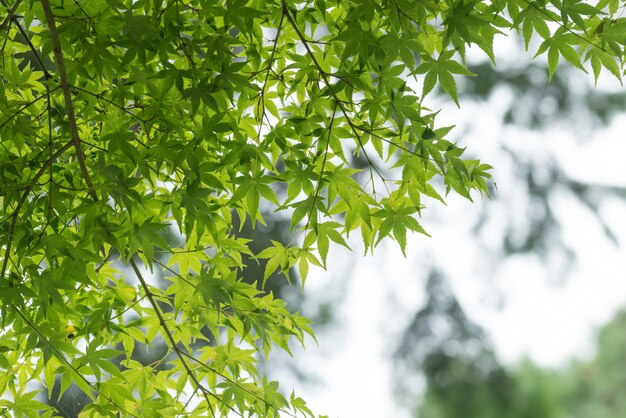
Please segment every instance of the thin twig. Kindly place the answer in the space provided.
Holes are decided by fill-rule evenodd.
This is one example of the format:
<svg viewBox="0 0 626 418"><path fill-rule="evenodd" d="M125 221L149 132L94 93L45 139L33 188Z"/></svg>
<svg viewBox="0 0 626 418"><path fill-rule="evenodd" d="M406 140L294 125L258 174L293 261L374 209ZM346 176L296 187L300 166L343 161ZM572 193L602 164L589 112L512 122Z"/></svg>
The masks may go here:
<svg viewBox="0 0 626 418"><path fill-rule="evenodd" d="M155 298L132 256L131 255L130 260L131 266L141 285L159 321L161 327L166 337L179 359L188 376L190 377L197 389L201 391L207 402L208 407L214 417L213 407L209 399L209 395L215 398L234 412L243 417L238 411L228 405L215 394L208 389L200 382L191 369L185 359L185 354L177 345L172 333L167 325Z"/></svg>
<svg viewBox="0 0 626 418"><path fill-rule="evenodd" d="M355 136L359 146L361 149L370 167L370 170L374 170L383 181L384 177L370 159L368 154L362 142L361 137L342 102L337 96L329 80L326 72L322 67L315 56L303 34L289 11L285 0L281 0L283 12L287 18L306 50L313 63L318 70L318 72L329 91L333 99L337 104L342 113L345 117L347 122Z"/></svg>
<svg viewBox="0 0 626 418"><path fill-rule="evenodd" d="M4 259L2 267L0 271L0 277L4 277L6 272L8 261L10 257L10 253L14 234L20 209L26 201L28 196L36 185L38 180L46 171L49 165L51 165L55 159L61 155L74 145L71 140L52 155L50 159L47 160L37 172L22 195L11 216L11 222L8 233Z"/></svg>
<svg viewBox="0 0 626 418"><path fill-rule="evenodd" d="M1 123L0 124L0 128L4 127L5 125L13 119L20 114L26 109L43 98L47 96L43 94L41 94L41 95L27 103L22 106L18 111L14 113ZM47 94L51 93L60 88L57 86L49 91Z"/></svg>
<svg viewBox="0 0 626 418"><path fill-rule="evenodd" d="M6 22L10 19L24 38L27 44L34 55L34 56L41 68L44 73L46 79L51 79L52 77L45 67L45 66L39 52L33 44L27 32L17 20L14 15L10 13L3 23L2 27L3 29ZM5 0L0 0L0 4L6 7L8 7ZM19 5L20 1L17 1L13 8L16 8L16 5Z"/></svg>
<svg viewBox="0 0 626 418"><path fill-rule="evenodd" d="M262 397L261 396L242 385L238 382L205 363L186 353L182 353L191 360L197 363L201 366L211 371L222 378L236 386L240 389L244 391L263 402L268 406L273 406ZM284 413L294 418L298 418L297 416L286 410L281 408L278 408L279 411Z"/></svg>
<svg viewBox="0 0 626 418"><path fill-rule="evenodd" d="M563 29L584 42L600 50L605 53L610 55L610 53L600 45L594 43L580 34L576 32L562 23L558 20L553 17L544 9L539 7L533 2L526 0L522 0L526 4L545 16L548 19L552 22L556 24ZM562 10L556 8L560 11Z"/></svg>
<svg viewBox="0 0 626 418"><path fill-rule="evenodd" d="M0 26L0 31L3 31L5 28L9 23L9 21L13 20L15 13L17 9L20 5L22 1L23 0L17 0ZM2 0L2 5L6 7L7 7L6 2Z"/></svg>
<svg viewBox="0 0 626 418"><path fill-rule="evenodd" d="M35 331L39 338L47 344L52 350L57 358L73 371L77 375L94 391L100 396L101 396L120 410L132 417L138 418L138 416L125 409L123 406L117 403L109 396L102 393L96 388L94 384L87 380L83 374L79 372L63 354L63 353L56 348L50 341L34 324L31 320L27 318L15 304L10 304L15 311L30 328Z"/></svg>
<svg viewBox="0 0 626 418"><path fill-rule="evenodd" d="M285 15L284 12L281 16L278 26L276 36L274 39L272 50L267 65L267 69L261 91L259 94L259 103L262 108L262 114L266 113L265 112L265 107L263 102L263 98L264 94L267 84L270 72L272 70L272 66L280 34L284 20ZM260 135L260 129L259 131L259 137Z"/></svg>
<svg viewBox="0 0 626 418"><path fill-rule="evenodd" d="M320 193L321 189L321 185L323 181L323 175L325 168L329 149L331 140L333 124L335 119L336 110L339 103L335 103L335 106L333 110L331 115L331 119L328 128L328 136L321 167L315 191L313 197L312 205L309 211L308 216L307 222L304 229L306 231L309 226L311 221L311 217L315 208L315 205Z"/></svg>

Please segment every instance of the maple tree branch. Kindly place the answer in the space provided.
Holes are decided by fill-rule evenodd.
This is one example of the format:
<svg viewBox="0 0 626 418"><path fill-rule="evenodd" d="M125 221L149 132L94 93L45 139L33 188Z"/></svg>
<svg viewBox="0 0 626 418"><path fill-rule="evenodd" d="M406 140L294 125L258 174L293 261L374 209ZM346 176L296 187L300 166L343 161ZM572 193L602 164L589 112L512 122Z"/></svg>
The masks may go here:
<svg viewBox="0 0 626 418"><path fill-rule="evenodd" d="M323 181L323 175L326 165L329 150L331 139L333 126L338 105L336 102L331 115L330 122L328 128L328 134L327 141L325 149L318 179L311 206L310 210L309 210L307 222L305 226L304 231L308 229L311 221L311 217L315 208L315 204L320 194L321 189L321 185Z"/></svg>
<svg viewBox="0 0 626 418"><path fill-rule="evenodd" d="M46 95L40 95L34 99L26 103L21 107L14 113L12 114L5 120L0 123L0 128L3 128L5 126L12 120L16 117L20 115L23 111L27 109L34 104L47 96L48 92ZM50 93L51 93L55 91L60 87L57 87L50 89Z"/></svg>
<svg viewBox="0 0 626 418"><path fill-rule="evenodd" d="M41 3L48 27L53 48L53 53L59 75L60 86L64 97L65 105L65 110L68 120L71 137L82 175L87 185L88 193L95 202L99 200L92 183L89 172L85 163L85 155L81 147L81 142L77 125L73 102L71 96L70 85L68 80L64 57L56 25L54 15L49 0L41 0Z"/></svg>
<svg viewBox="0 0 626 418"><path fill-rule="evenodd" d="M178 347L170 329L167 325L159 307L157 301L140 271L138 266L132 256L130 258L130 264L144 291L156 315L162 329L173 350L179 359L189 378L193 381L196 390L200 390L207 402L207 406L212 416L215 416L212 405L209 399L209 395L220 401L234 412L237 413L233 408L223 402L219 397L204 386L198 379L189 366L189 365L185 359L186 354Z"/></svg>
<svg viewBox="0 0 626 418"><path fill-rule="evenodd" d="M285 13L283 12L280 19L278 26L276 35L274 39L271 53L268 61L266 74L264 80L259 97L259 105L263 107L262 114L265 114L265 107L263 101L264 95L268 81L270 72L272 71L272 65L274 61L274 57L281 32L285 16ZM260 129L259 132L260 135Z"/></svg>
<svg viewBox="0 0 626 418"><path fill-rule="evenodd" d="M4 22L0 26L0 30L4 30L9 23L13 23L20 33L24 38L24 40L33 54L35 59L41 68L41 70L44 74L46 79L52 79L51 75L46 68L40 54L37 50L29 36L27 31L22 26L17 19L15 15L17 8L21 2L21 0L16 2L10 11ZM0 4L7 8L9 8L5 0L0 0Z"/></svg>

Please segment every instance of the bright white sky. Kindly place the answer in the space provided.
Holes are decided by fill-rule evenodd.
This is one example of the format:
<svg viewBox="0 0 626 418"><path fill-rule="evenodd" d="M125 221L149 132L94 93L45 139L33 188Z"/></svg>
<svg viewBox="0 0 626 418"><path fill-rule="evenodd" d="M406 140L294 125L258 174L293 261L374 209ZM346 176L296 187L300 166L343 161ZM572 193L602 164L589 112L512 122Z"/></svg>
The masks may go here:
<svg viewBox="0 0 626 418"><path fill-rule="evenodd" d="M296 353L294 361L308 374L319 380L318 384L304 385L281 375L284 389L294 385L297 393L308 401L315 413L344 418L410 417L409 411L400 407L392 396L393 384L390 358L399 334L423 301L424 272L434 265L443 269L468 315L487 330L501 360L513 365L525 356L544 366L559 366L573 356L589 356L592 352L595 330L610 319L616 310L626 305L626 256L606 239L588 211L566 198L557 198L556 216L564 226L563 235L579 256L570 276L560 285L550 284L547 268L528 256L510 259L490 280L488 260L476 244L470 228L480 206L451 195L447 207L435 203L431 205L423 224L433 237L413 236L409 241L406 260L393 242L381 246L374 256L364 256L357 240L352 240L353 254L338 247L330 251L328 272L315 271L307 281L307 292L313 301L338 290L346 292L335 319L340 325L329 332L318 334L319 348L311 341L304 352ZM509 163L498 155L496 144L503 141L518 150L539 156L556 155L564 170L579 179L600 184L624 185L626 176L624 131L626 127L626 114L616 117L611 126L593 132L593 141L580 142L569 130L555 128L550 131L530 133L518 128L500 126L501 114L508 100L515 100L504 93L482 105L463 103L460 111L448 107L441 114L460 127L451 133L463 133L463 143L484 161L494 165L499 194L489 205L501 205L503 210L515 204L514 180ZM626 243L625 203L613 199L602 207L601 213L621 243ZM500 240L499 232L505 219L495 218L490 225L494 238ZM510 48L506 40L499 47Z"/></svg>

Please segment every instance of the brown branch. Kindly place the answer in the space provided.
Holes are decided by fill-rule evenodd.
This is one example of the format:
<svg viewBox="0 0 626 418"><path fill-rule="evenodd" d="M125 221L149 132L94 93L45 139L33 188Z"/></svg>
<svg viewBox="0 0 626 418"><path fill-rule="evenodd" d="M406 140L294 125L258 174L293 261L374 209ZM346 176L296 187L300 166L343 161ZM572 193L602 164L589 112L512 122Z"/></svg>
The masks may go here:
<svg viewBox="0 0 626 418"><path fill-rule="evenodd" d="M19 215L20 210L35 186L37 179L43 175L48 167L53 163L54 159L73 146L90 198L95 201L99 201L91 180L85 161L85 155L81 147L81 140L79 134L74 106L71 95L71 87L69 83L61 43L55 22L55 18L49 0L40 0L45 16L45 22L48 27L59 78L60 88L64 96L65 108L72 139L50 157L35 175L33 179L23 194L12 215L11 225L9 229L9 237L0 277L4 276L9 258L12 240ZM195 387L195 391L200 391L207 402L211 415L215 416L214 408L209 397L213 397L225 407L236 414L243 417L243 415L202 384L190 366L187 358L194 358L179 347L172 333L165 320L155 294L151 290L142 275L136 262L131 255L130 260L131 266L139 281L149 302L153 309L166 339L171 345L173 351L180 360L182 366ZM34 324L25 317L17 306L13 305L16 311L33 331L46 341L60 358L60 360L72 367L64 356L41 333ZM76 371L78 375L94 388L80 373Z"/></svg>
<svg viewBox="0 0 626 418"><path fill-rule="evenodd" d="M71 136L72 141L83 177L87 185L89 194L94 201L99 201L98 197L94 189L90 176L85 163L85 156L81 146L81 141L79 136L74 107L71 96L70 85L68 80L64 57L54 17L49 0L41 0L41 4L43 9L50 34L50 38L53 46L53 52L59 75L61 89L63 93L65 104L65 109L68 119Z"/></svg>
<svg viewBox="0 0 626 418"><path fill-rule="evenodd" d="M34 45L31 40L29 36L27 31L22 26L14 15L10 14L7 18L3 23L2 28L3 30L5 23L10 21L14 24L22 36L23 36L26 43L33 54L35 59L41 68L41 70L44 74L46 79L52 79L51 75L46 68L44 63L39 52ZM0 0L0 4L6 7L8 7L5 0ZM15 9L20 2L18 1L14 7ZM14 13L14 10L10 11Z"/></svg>

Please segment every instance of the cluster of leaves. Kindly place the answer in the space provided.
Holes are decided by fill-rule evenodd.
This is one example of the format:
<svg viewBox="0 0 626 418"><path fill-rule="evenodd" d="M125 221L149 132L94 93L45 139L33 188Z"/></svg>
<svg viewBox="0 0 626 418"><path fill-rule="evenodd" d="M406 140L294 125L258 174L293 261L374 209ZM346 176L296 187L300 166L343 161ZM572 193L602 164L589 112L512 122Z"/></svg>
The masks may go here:
<svg viewBox="0 0 626 418"><path fill-rule="evenodd" d="M267 354L274 345L288 351L291 336L302 342L312 332L308 320L285 309L285 303L241 278L245 256L267 261L261 284L275 272L297 267L304 283L310 265L325 266L331 242L347 246L344 236L359 229L367 252L386 237L394 238L405 251L407 230L426 233L418 221L424 195L443 201L436 182L468 198L472 190L487 194L488 165L462 158L463 150L444 138L451 128L435 126L435 113L424 106L424 97L438 84L457 102L455 75L469 75L463 60L467 46L474 43L493 58L493 37L507 28L535 32L547 39L538 51L547 50L552 71L557 54L574 63L583 53L597 75L602 65L620 78L624 49L615 1L597 4L598 17L580 3L460 0L433 2L418 0L372 1L150 0L0 0L1 65L0 70L0 258L0 392L7 397L0 402L16 415L54 415L56 411L36 400L29 382L42 381L51 397L56 374L61 376L61 393L73 382L94 400L83 411L89 416L124 416L313 415L298 396L286 397L258 371L258 354ZM235 215L239 225L264 223L262 208L290 213L293 242L273 245L255 254L233 228ZM166 342L169 352L156 364L143 364L132 358L135 345L160 339ZM163 274L170 285L163 289L152 285L140 265ZM557 30L546 32L537 20L547 21L562 16ZM392 180L378 167L383 163L402 168ZM367 181L359 181L357 159L366 160ZM178 245L165 238L174 230L180 233ZM411 79L422 84L421 94L411 86Z"/></svg>
<svg viewBox="0 0 626 418"><path fill-rule="evenodd" d="M586 71L583 64L588 62L592 69L596 82L603 67L620 80L624 71L624 41L626 33L626 19L621 16L623 7L618 0L600 0L594 4L580 0L545 0L537 1L519 0L493 2L499 7L506 8L512 24L522 35L527 49L534 34L538 35L542 40L535 56L547 53L547 57L550 79L554 73L561 57L574 66Z"/></svg>

